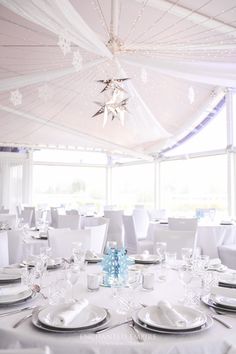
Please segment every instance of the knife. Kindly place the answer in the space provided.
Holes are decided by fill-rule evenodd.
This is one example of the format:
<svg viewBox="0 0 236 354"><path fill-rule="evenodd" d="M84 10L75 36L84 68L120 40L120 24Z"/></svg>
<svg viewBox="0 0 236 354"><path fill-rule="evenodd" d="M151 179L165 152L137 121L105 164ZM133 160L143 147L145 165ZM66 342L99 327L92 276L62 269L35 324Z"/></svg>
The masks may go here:
<svg viewBox="0 0 236 354"><path fill-rule="evenodd" d="M18 309L11 311L5 312L0 314L0 317L2 317L10 315L19 313L26 310L31 310L35 308L33 307L26 307L24 308Z"/></svg>

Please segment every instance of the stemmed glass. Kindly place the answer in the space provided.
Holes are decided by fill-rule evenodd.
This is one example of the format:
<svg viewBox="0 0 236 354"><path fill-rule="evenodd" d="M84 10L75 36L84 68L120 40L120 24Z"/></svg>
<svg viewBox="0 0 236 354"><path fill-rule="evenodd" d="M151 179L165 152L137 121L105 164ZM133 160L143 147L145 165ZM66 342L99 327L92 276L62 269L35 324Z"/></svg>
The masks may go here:
<svg viewBox="0 0 236 354"><path fill-rule="evenodd" d="M167 243L165 242L156 242L155 247L156 245L156 252L159 257L161 262L164 261L165 257L166 250L167 246Z"/></svg>
<svg viewBox="0 0 236 354"><path fill-rule="evenodd" d="M193 249L191 248L183 248L182 247L181 252L183 263L184 266L190 266L192 257L193 255Z"/></svg>
<svg viewBox="0 0 236 354"><path fill-rule="evenodd" d="M74 301L75 301L74 291L73 291L76 284L78 283L80 275L80 270L77 264L70 264L66 270L66 280L69 285L70 285L71 291L71 300Z"/></svg>
<svg viewBox="0 0 236 354"><path fill-rule="evenodd" d="M189 302L188 291L188 286L191 282L193 278L193 272L191 267L180 267L178 270L178 272L179 278L181 282L184 287L184 296L183 298L179 300L179 302L184 303L186 302L187 303Z"/></svg>

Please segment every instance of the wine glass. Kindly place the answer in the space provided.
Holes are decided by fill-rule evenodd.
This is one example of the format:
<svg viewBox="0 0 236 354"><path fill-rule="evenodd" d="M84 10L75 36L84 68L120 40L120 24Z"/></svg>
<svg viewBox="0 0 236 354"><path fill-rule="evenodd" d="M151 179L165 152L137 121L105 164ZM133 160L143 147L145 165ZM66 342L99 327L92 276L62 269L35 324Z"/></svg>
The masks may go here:
<svg viewBox="0 0 236 354"><path fill-rule="evenodd" d="M165 242L156 242L155 246L156 248L156 252L159 257L161 262L164 261L165 257L166 247L167 249L167 243Z"/></svg>
<svg viewBox="0 0 236 354"><path fill-rule="evenodd" d="M66 270L66 280L69 285L71 289L71 300L74 301L75 299L73 290L76 284L78 283L80 274L80 270L77 264L71 264Z"/></svg>
<svg viewBox="0 0 236 354"><path fill-rule="evenodd" d="M181 282L184 288L184 294L183 298L179 300L179 302L184 303L186 302L187 304L189 301L188 290L188 286L191 282L193 278L193 273L192 268L188 267L180 267L178 270L178 275Z"/></svg>
<svg viewBox="0 0 236 354"><path fill-rule="evenodd" d="M184 266L189 266L191 264L191 260L193 253L193 249L191 248L183 248L182 247L181 252L183 263Z"/></svg>

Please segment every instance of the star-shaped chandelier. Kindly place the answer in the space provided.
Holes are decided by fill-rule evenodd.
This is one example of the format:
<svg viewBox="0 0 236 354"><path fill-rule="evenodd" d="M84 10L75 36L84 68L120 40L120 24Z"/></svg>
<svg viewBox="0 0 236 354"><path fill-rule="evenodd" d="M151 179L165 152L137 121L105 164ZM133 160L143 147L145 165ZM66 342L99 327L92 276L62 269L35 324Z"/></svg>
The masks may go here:
<svg viewBox="0 0 236 354"><path fill-rule="evenodd" d="M110 117L112 121L116 118L120 120L122 125L124 125L125 112L128 112L127 106L129 97L124 97L126 92L120 85L125 81L130 79L128 78L116 79L112 78L107 80L98 80L97 82L105 84L105 86L100 93L106 92L107 91L111 93L109 99L104 103L98 102L94 102L101 107L92 117L95 117L103 113L103 126L105 126L109 117Z"/></svg>

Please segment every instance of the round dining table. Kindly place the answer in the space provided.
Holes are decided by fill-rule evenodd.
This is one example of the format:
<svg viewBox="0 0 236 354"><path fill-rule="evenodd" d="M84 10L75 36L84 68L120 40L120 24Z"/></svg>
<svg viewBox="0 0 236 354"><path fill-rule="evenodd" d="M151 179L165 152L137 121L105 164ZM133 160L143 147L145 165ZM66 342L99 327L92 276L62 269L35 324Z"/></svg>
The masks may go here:
<svg viewBox="0 0 236 354"><path fill-rule="evenodd" d="M13 328L14 323L33 310L24 311L2 317L2 313L27 306L47 306L49 299L45 300L40 293L34 299L17 306L0 307L0 348L40 347L49 346L53 354L118 354L122 353L127 354L178 354L228 354L232 345L236 345L235 331L236 327L236 314L220 316L234 328L229 329L213 319L213 325L208 329L194 333L178 334L169 334L153 333L136 326L143 341L138 341L137 336L128 323L102 333L54 333L41 330L33 325L30 317L17 328ZM101 264L88 264L84 270L80 272L78 281L73 290L73 297L78 300L86 298L90 303L107 309L112 317L109 326L130 319L130 313L127 308L127 301L121 301L132 296L138 306L157 305L160 300L166 300L173 304L178 304L179 299L183 297L183 286L179 279L177 270L167 269L166 274L166 280L162 282L157 276L161 270L159 265L152 265L140 267L144 272L150 272L155 274L155 281L153 290L144 290L141 285L135 289L124 288L115 290L101 285L98 291L88 291L87 286L87 274L97 274L101 272ZM47 272L42 290L45 295L50 296L50 288L56 280L64 279L64 269L61 268ZM198 308L205 313L211 315L209 308L199 301ZM67 300L71 295L71 290L67 284L66 296ZM65 281L61 280L61 287L65 286Z"/></svg>

